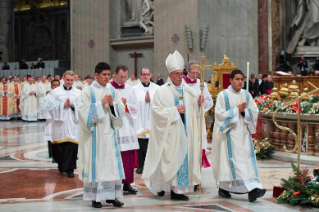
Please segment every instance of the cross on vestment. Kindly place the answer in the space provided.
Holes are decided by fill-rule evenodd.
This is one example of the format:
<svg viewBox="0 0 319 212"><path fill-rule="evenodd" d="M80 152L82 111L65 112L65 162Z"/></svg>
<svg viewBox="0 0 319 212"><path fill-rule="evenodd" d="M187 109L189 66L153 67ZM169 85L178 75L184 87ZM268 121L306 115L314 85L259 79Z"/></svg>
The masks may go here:
<svg viewBox="0 0 319 212"><path fill-rule="evenodd" d="M143 54L141 53L133 52L135 53L130 53L129 55L134 58L134 72L136 79L137 77L137 59L138 57L142 57Z"/></svg>
<svg viewBox="0 0 319 212"><path fill-rule="evenodd" d="M213 66L211 65L206 65L205 62L205 56L201 56L201 64L199 65L193 65L192 68L196 69L200 69L200 75L201 73L200 82L200 87L201 93L203 96L204 83L205 71L206 69L210 69L213 70ZM199 149L200 151L199 156L200 154L199 160L200 168L201 170L202 164L202 136L200 136L200 147ZM201 186L201 182L199 185L199 199L201 196L201 191L202 193ZM200 113L200 117L203 117L203 110L201 106ZM202 120L200 120L200 131L202 134Z"/></svg>

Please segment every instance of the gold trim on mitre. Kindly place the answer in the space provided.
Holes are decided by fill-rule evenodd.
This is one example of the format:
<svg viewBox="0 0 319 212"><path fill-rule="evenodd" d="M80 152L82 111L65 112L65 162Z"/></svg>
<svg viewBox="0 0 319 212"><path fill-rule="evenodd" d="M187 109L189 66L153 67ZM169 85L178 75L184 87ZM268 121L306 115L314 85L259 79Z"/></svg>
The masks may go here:
<svg viewBox="0 0 319 212"><path fill-rule="evenodd" d="M185 64L183 56L176 50L175 51L173 54L169 54L167 58L166 59L165 64L169 73L173 73L171 72L178 70L183 70Z"/></svg>

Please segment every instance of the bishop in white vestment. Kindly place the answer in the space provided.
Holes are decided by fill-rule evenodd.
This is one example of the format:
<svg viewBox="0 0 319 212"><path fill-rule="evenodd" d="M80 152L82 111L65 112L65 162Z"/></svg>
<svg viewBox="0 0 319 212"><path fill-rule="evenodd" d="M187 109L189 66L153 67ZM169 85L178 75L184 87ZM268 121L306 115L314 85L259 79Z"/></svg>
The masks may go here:
<svg viewBox="0 0 319 212"><path fill-rule="evenodd" d="M79 129L78 118L77 104L81 91L77 89L72 86L74 81L74 71L66 71L63 76L65 84L51 91L51 95L50 102L51 104L49 112L53 119L52 126L52 131L51 135L52 139L52 148L53 158L58 164L58 168L60 173L67 172L67 177L72 178L74 177L74 169L76 169L76 164L78 148Z"/></svg>
<svg viewBox="0 0 319 212"><path fill-rule="evenodd" d="M255 134L258 114L258 109L252 97L247 90L242 90L243 78L243 74L240 70L236 70L231 73L230 77L231 85L225 90L218 95L215 110L215 121L213 133L213 171L219 190L219 195L227 198L231 197L230 193L242 194L247 193L251 202L261 197L265 194L266 190L262 189L262 185L259 176L252 138L251 134Z"/></svg>
<svg viewBox="0 0 319 212"><path fill-rule="evenodd" d="M37 90L37 88L33 81L34 80L30 75L27 80L27 83L23 86L20 99L20 107L19 105L21 112L22 120L27 121L37 121L37 114L38 110L36 94Z"/></svg>
<svg viewBox="0 0 319 212"><path fill-rule="evenodd" d="M199 139L199 122L203 119L200 116L200 108L204 101L204 97L199 95L188 86L182 84L182 74L184 66L184 60L180 53L175 50L174 54L170 54L166 60L166 66L169 72L169 82L160 87L155 94L152 107L152 126L142 179L144 179L147 186L153 193L163 197L166 191L171 191L171 199L188 201L188 197L182 194L194 191L194 185L198 185L201 181L200 165L199 156L201 150Z"/></svg>
<svg viewBox="0 0 319 212"><path fill-rule="evenodd" d="M138 150L139 166L136 172L138 173L142 173L144 168L144 163L147 151L151 128L152 118L152 105L155 93L160 87L154 83L150 81L151 74L149 68L143 68L140 73L141 82L134 86L134 90L138 99L139 111L137 119L135 121L135 126L138 138L140 149Z"/></svg>
<svg viewBox="0 0 319 212"><path fill-rule="evenodd" d="M123 120L123 126L117 131L117 135L120 146L121 153L125 174L125 178L123 181L123 191L126 191L132 194L136 194L138 190L132 188L130 184L134 182L134 168L137 168L138 164L138 160L137 151L136 151L139 147L137 135L135 128L134 123L137 118L138 112L138 103L136 95L134 89L129 85L125 84L125 80L128 74L128 69L125 65L120 65L116 67L114 80L110 83L119 93L125 106L125 113L122 118Z"/></svg>
<svg viewBox="0 0 319 212"><path fill-rule="evenodd" d="M80 133L79 150L79 179L84 182L84 191L83 200L92 200L92 207L99 208L103 207L101 201L107 200L107 203L111 203L115 206L119 207L124 204L116 199L123 196L122 187L122 181L125 177L124 169L122 163L120 148L116 136L116 130L122 127L122 117L125 111L125 107L118 92L108 82L110 77L111 67L106 63L100 63L96 65L95 72L96 80L90 85L84 88L81 94L78 111L79 113Z"/></svg>

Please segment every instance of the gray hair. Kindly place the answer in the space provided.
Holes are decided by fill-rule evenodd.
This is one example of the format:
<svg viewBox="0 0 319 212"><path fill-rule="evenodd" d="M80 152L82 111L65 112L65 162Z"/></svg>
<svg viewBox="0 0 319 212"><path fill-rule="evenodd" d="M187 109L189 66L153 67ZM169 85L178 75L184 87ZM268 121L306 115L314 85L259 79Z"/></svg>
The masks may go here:
<svg viewBox="0 0 319 212"><path fill-rule="evenodd" d="M191 71L191 67L194 65L198 65L200 63L198 61L192 60L193 61L189 61L187 65L187 70Z"/></svg>

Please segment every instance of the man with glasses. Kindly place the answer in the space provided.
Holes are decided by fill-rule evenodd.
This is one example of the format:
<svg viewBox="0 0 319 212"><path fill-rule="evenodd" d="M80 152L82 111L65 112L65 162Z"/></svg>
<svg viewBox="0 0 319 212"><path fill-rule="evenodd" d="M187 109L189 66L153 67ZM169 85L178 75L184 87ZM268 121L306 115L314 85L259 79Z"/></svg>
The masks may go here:
<svg viewBox="0 0 319 212"><path fill-rule="evenodd" d="M138 113L138 103L136 95L134 89L129 84L125 84L128 74L128 68L124 65L119 65L116 67L114 80L110 84L118 91L123 103L125 106L125 113L122 118L123 124L122 128L117 131L118 143L119 141L125 176L125 179L122 181L124 185L122 190L132 194L136 194L138 190L132 188L130 184L134 182L134 168L137 168L138 160L137 154L136 150L139 149L137 134L134 125L135 120L137 119Z"/></svg>
<svg viewBox="0 0 319 212"><path fill-rule="evenodd" d="M148 146L148 142L150 134L152 119L152 113L151 115L153 99L156 91L158 90L159 86L154 83L150 81L151 76L149 68L142 68L140 72L140 78L141 82L134 87L135 92L138 99L139 109L138 117L136 120L135 125L138 137L138 140L140 148L138 151L139 166L136 172L140 174L143 172L144 164Z"/></svg>
<svg viewBox="0 0 319 212"><path fill-rule="evenodd" d="M199 69L193 68L193 65L199 65L198 61L190 61L187 66L187 74L183 79L183 84L190 86L199 96L201 94L200 85L200 81L198 78L199 73ZM203 151L202 158L202 165L205 169L206 168L210 167L206 154L207 142L206 125L205 118L203 118L202 121L202 147ZM207 84L205 81L204 85L203 96L204 94L205 101L203 104L203 112L205 113L210 110L213 106L213 100L208 90Z"/></svg>
<svg viewBox="0 0 319 212"><path fill-rule="evenodd" d="M184 59L178 51L173 52L175 53L169 55L166 60L166 64L169 74L169 78L168 82L159 88L155 94L152 106L152 126L142 179L144 179L147 186L151 192L160 196L164 196L166 191L171 192L171 199L186 201L190 198L182 194L194 191L194 185L198 185L201 181L200 165L199 160L200 149L199 140L199 124L203 117L200 117L200 109L205 101L204 96L196 93L193 89L186 85L182 84L183 71L184 65Z"/></svg>

